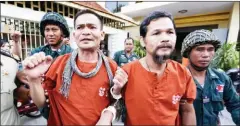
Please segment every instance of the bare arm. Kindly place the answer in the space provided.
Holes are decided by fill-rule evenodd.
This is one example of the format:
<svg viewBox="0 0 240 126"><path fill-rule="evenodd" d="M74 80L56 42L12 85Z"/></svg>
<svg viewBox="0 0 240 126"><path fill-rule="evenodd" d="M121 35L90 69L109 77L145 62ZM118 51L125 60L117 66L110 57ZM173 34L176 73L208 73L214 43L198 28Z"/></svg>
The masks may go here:
<svg viewBox="0 0 240 126"><path fill-rule="evenodd" d="M180 107L180 111L182 119L182 125L196 125L196 118L195 111L193 105L194 104L188 103L186 102L185 104L181 104Z"/></svg>
<svg viewBox="0 0 240 126"><path fill-rule="evenodd" d="M11 37L13 41L11 43L12 45L11 52L19 57L21 57L21 47L19 42L21 34L20 32L16 31L15 32L11 34Z"/></svg>
<svg viewBox="0 0 240 126"><path fill-rule="evenodd" d="M44 94L44 90L41 83L41 76L47 71L51 64L53 59L52 58L51 56L45 56L45 53L41 52L39 53L37 53L32 56L28 57L23 61L23 66L25 74L26 72L27 79L29 83L30 89L30 95L34 103L39 107L43 107L46 99Z"/></svg>
<svg viewBox="0 0 240 126"><path fill-rule="evenodd" d="M32 79L34 80L29 79L30 93L30 95L33 101L38 107L39 108L43 107L45 103L46 99L45 95L44 94L44 90L41 83L41 79Z"/></svg>

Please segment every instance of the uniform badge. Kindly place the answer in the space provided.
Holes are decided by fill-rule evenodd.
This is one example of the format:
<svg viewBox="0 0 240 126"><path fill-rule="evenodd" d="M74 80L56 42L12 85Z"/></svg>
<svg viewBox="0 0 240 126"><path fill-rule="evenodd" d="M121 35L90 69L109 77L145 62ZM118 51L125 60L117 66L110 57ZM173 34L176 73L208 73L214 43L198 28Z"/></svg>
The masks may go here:
<svg viewBox="0 0 240 126"><path fill-rule="evenodd" d="M216 90L219 92L223 92L224 88L224 85L222 84L220 84L216 86Z"/></svg>

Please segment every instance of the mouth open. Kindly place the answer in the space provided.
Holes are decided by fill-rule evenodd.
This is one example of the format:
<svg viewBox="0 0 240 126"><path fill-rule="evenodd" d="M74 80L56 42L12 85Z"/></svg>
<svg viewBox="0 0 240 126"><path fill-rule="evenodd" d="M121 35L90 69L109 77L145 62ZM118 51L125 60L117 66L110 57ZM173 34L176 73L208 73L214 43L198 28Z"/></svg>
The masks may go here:
<svg viewBox="0 0 240 126"><path fill-rule="evenodd" d="M85 38L80 41L93 41L93 39Z"/></svg>

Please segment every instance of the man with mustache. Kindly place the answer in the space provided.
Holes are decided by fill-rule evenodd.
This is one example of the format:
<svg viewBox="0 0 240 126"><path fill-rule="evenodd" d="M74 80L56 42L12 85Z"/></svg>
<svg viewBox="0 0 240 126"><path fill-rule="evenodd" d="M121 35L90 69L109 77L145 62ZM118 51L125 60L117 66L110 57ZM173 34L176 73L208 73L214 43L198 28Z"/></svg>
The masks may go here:
<svg viewBox="0 0 240 126"><path fill-rule="evenodd" d="M48 125L110 125L116 116L116 109L119 104L108 92L113 85L113 82L120 85L127 82L128 75L121 69L117 69L117 64L111 59L105 56L99 49L100 42L104 39L105 34L103 30L103 18L94 12L86 9L87 10L80 10L74 18L74 30L73 35L76 41L78 48L71 53L60 56L52 63L52 57L41 52L27 58L24 63L24 70L28 77L30 88L30 94L35 104L39 107L43 107L46 103L46 98L44 94L44 89L48 90L48 94L50 103L50 111L48 121ZM46 72L43 83L45 88L42 87L41 82L42 75ZM113 75L116 80L113 81ZM114 102L114 106L110 104Z"/></svg>
<svg viewBox="0 0 240 126"><path fill-rule="evenodd" d="M126 85L115 84L113 89L112 94L116 96L120 96L122 91L127 110L126 125L175 125L178 118L179 109L181 108L182 114L182 123L185 125L195 125L196 121L194 108L192 103L196 96L196 87L189 71L185 67L169 58L175 47L176 40L176 36L175 25L171 14L161 11L155 11L146 17L145 17L140 26L141 41L143 41L146 48L146 56L137 61L132 62L122 67L128 74L128 81ZM179 102L181 98L187 99L185 104L180 106Z"/></svg>
<svg viewBox="0 0 240 126"><path fill-rule="evenodd" d="M188 34L185 38L182 44L182 48L181 52L182 56L189 59L189 63L188 67L194 79L195 83L197 87L197 96L194 102L195 112L196 110L197 124L198 126L209 125L213 126L220 125L220 121L218 116L220 111L222 111L224 107L223 101L224 101L227 109L231 114L232 118L236 125L240 125L240 99L238 94L233 86L231 79L223 72L209 67L209 65L212 60L216 50L221 46L220 42L214 34L210 31L201 29L203 30L197 30Z"/></svg>

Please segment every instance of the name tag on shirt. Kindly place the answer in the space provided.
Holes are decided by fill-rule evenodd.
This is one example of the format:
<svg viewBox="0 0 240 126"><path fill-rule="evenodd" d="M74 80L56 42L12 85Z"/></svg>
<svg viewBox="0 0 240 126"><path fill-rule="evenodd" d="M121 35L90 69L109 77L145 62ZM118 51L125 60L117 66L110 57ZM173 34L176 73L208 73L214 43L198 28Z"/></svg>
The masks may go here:
<svg viewBox="0 0 240 126"><path fill-rule="evenodd" d="M210 101L208 97L206 95L203 99L203 103L208 103Z"/></svg>

